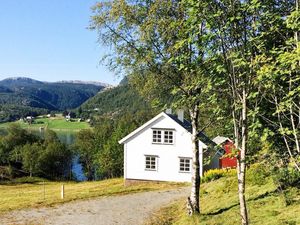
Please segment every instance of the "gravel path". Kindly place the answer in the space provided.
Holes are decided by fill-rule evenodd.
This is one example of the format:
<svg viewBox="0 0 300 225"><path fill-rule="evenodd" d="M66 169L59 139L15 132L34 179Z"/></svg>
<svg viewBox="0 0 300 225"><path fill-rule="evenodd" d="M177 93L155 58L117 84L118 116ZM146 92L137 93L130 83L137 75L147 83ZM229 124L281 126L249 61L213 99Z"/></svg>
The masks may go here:
<svg viewBox="0 0 300 225"><path fill-rule="evenodd" d="M189 192L189 188L181 188L176 190L146 192L121 196L105 197L88 200L82 200L63 204L52 207L47 207L34 209L18 210L7 213L0 216L0 224L6 225L27 224L25 225L55 224L64 225L68 224L77 225L111 225L115 224L122 225L139 225L143 223L147 217L151 215L152 212L174 200L187 196Z"/></svg>

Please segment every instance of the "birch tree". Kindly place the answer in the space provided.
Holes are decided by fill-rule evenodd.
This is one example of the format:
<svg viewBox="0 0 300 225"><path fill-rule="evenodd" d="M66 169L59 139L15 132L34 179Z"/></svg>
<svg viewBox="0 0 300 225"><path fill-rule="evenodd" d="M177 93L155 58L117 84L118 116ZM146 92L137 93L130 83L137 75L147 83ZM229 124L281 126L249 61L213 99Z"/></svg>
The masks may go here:
<svg viewBox="0 0 300 225"><path fill-rule="evenodd" d="M216 1L212 4L211 9L214 13L215 22L212 26L217 38L215 43L219 49L221 59L219 72L224 75L224 80L230 86L229 98L232 104L232 116L234 127L235 144L240 153L238 157L237 171L238 181L238 194L240 205L240 212L242 224L249 224L245 195L245 190L246 186L245 182L247 159L249 135L250 128L258 117L257 112L261 106L260 104L263 84L256 82L260 75L263 56L271 54L274 47L282 44L284 41L286 33L280 33L280 28L286 15L285 12L289 7L290 1L283 2L273 1L245 1L235 0L233 1Z"/></svg>
<svg viewBox="0 0 300 225"><path fill-rule="evenodd" d="M299 133L300 125L300 59L299 36L299 32L300 28L299 23L300 18L299 7L299 0L295 1L287 1L281 4L281 8L285 9L285 13L280 16L281 23L274 26L278 33L280 33L283 38L281 42L275 43L271 51L265 53L260 56L258 61L262 65L259 72L258 82L261 82L264 89L264 97L270 106L270 112L260 112L271 129L275 134L279 134L285 147L285 151L280 150L280 156L287 159L300 172L300 131ZM280 140L276 139L276 141L280 143Z"/></svg>
<svg viewBox="0 0 300 225"><path fill-rule="evenodd" d="M206 124L199 125L200 110L204 105L214 101L214 96L211 92L214 81L213 71L211 67L213 59L209 57L209 53L211 37L208 31L205 16L208 2L204 1L199 2L174 0L161 0L143 1L117 0L115 1L101 2L95 5L91 23L91 28L99 31L99 38L102 43L111 46L112 53L106 57L108 64L112 69L119 70L128 75L132 83L136 85L142 94L146 95L155 102L160 102L162 98L172 99L172 102L188 109L192 127L193 170L191 194L188 200L189 214L200 213L199 194L200 186L198 133Z"/></svg>

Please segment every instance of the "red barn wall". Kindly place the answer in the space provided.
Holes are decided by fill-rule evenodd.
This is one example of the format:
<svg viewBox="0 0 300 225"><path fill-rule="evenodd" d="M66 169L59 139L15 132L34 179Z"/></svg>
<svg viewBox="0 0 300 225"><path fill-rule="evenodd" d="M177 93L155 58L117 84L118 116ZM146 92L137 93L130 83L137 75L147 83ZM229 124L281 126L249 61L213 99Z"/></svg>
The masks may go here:
<svg viewBox="0 0 300 225"><path fill-rule="evenodd" d="M219 159L219 162L220 168L236 168L237 164L237 160L236 157L223 157ZM228 141L226 141L223 145L223 149L224 149L226 153L224 154L230 154L233 147L234 148L235 148L234 144L232 142Z"/></svg>

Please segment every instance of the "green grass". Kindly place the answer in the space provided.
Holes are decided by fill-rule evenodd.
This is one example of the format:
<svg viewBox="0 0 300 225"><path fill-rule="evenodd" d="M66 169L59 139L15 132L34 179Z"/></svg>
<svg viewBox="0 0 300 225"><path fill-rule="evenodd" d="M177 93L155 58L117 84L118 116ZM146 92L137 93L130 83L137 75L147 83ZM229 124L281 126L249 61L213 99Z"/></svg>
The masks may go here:
<svg viewBox="0 0 300 225"><path fill-rule="evenodd" d="M237 183L235 177L223 177L218 180L202 184L200 194L201 202L201 215L191 217L187 216L186 209L186 200L183 199L159 210L147 223L149 225L168 225L170 224L181 225L235 225L241 223L239 212L237 193ZM263 225L279 225L288 224L292 225L300 224L300 190L295 188L291 189L287 191L290 196L293 200L293 203L287 206L281 193L276 192L276 188L271 179L267 178L264 183L265 184L260 185L249 183L247 185L246 194L248 210L250 215L250 224Z"/></svg>
<svg viewBox="0 0 300 225"><path fill-rule="evenodd" d="M33 123L30 126L28 123L24 123L23 121L10 122L6 123L2 123L0 124L0 128L5 129L12 123L14 123L19 124L22 128L27 129L38 129L41 127L46 129L59 130L70 130L77 131L83 129L89 129L90 125L86 122L78 122L75 118L73 122L67 121L63 117L59 116L58 117L48 118L39 118L35 119Z"/></svg>
<svg viewBox="0 0 300 225"><path fill-rule="evenodd" d="M162 183L152 182L148 182L140 183L124 187L124 181L121 177L116 179L110 179L102 181L82 182L51 182L47 181L44 183L39 180L37 182L25 183L18 183L22 180L10 183L5 183L0 185L0 213L6 212L12 210L26 208L30 207L49 206L60 203L81 199L104 196L121 195L132 193L147 191L167 189L171 189L185 185L181 183L172 183L166 182ZM65 192L65 198L61 199L60 195L61 185L64 184ZM32 179L26 179L29 181ZM45 195L43 194L45 189Z"/></svg>

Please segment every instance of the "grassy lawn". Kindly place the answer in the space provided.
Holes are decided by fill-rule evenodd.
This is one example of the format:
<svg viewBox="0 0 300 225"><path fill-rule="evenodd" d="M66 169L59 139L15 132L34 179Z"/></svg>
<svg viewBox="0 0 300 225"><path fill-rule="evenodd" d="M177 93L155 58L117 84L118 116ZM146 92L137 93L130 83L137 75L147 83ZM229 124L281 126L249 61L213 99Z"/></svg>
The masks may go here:
<svg viewBox="0 0 300 225"><path fill-rule="evenodd" d="M86 122L78 122L75 118L73 122L67 121L63 117L59 116L58 117L48 118L39 118L35 119L33 123L30 125L27 123L22 122L24 121L20 121L5 123L0 123L0 128L7 128L11 123L15 123L20 124L21 127L25 129L38 129L41 127L48 129L57 130L71 130L76 131L82 129L86 129L90 128L90 125Z"/></svg>
<svg viewBox="0 0 300 225"><path fill-rule="evenodd" d="M171 224L182 225L234 225L241 223L238 204L237 193L237 185L235 177L225 177L218 180L203 184L201 187L201 191L200 195L201 199L201 215L191 217L187 216L186 209L186 199L179 201L159 210L147 223L149 225L167 225ZM250 216L250 224L263 225L279 225L288 224L293 225L300 224L300 190L295 188L289 190L288 193L293 201L290 205L286 206L283 196L275 191L275 187L271 179L266 179L265 183L260 185L248 183L246 194Z"/></svg>
<svg viewBox="0 0 300 225"><path fill-rule="evenodd" d="M75 200L95 197L117 195L147 191L169 189L170 189L185 185L181 183L168 183L146 182L124 187L123 178L116 179L111 179L102 181L82 182L63 182L65 183L57 182L40 182L29 184L0 184L0 213L2 213L11 210L31 207L48 206L59 203ZM65 190L65 199L60 198L61 184L64 184ZM44 195L44 189L45 191L45 198Z"/></svg>

